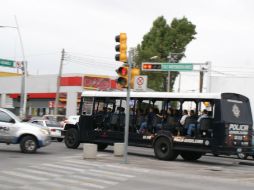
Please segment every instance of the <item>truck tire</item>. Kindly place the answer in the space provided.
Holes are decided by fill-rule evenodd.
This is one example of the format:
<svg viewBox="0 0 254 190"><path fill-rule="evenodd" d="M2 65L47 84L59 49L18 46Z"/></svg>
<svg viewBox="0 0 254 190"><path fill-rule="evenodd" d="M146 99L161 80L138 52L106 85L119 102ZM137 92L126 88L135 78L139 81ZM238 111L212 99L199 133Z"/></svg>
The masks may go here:
<svg viewBox="0 0 254 190"><path fill-rule="evenodd" d="M237 153L237 157L240 159L247 159L248 155L244 153Z"/></svg>
<svg viewBox="0 0 254 190"><path fill-rule="evenodd" d="M77 129L71 128L67 130L65 136L64 141L67 148L71 148L74 149L78 148L78 147L80 144L79 140L78 133Z"/></svg>
<svg viewBox="0 0 254 190"><path fill-rule="evenodd" d="M198 152L183 151L180 153L180 154L183 159L187 161L193 161L197 160L202 157L202 153Z"/></svg>
<svg viewBox="0 0 254 190"><path fill-rule="evenodd" d="M38 147L37 141L36 138L30 135L29 135L22 137L22 139L20 141L20 146L21 152L26 153L35 153Z"/></svg>
<svg viewBox="0 0 254 190"><path fill-rule="evenodd" d="M154 151L156 158L160 159L161 160L171 160L171 161L176 159L178 155L178 153L177 152L173 150L172 143L168 138L164 137L160 137L155 141L154 146Z"/></svg>
<svg viewBox="0 0 254 190"><path fill-rule="evenodd" d="M106 149L108 146L107 144L99 143L97 144L98 150L98 151L102 151Z"/></svg>

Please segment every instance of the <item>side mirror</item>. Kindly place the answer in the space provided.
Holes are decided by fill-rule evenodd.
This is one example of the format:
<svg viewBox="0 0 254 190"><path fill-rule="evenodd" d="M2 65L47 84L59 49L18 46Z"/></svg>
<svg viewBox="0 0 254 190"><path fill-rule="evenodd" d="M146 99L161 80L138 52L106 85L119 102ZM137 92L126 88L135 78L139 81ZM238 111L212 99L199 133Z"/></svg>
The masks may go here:
<svg viewBox="0 0 254 190"><path fill-rule="evenodd" d="M12 117L12 120L11 118L9 122L12 123L16 123L16 122Z"/></svg>

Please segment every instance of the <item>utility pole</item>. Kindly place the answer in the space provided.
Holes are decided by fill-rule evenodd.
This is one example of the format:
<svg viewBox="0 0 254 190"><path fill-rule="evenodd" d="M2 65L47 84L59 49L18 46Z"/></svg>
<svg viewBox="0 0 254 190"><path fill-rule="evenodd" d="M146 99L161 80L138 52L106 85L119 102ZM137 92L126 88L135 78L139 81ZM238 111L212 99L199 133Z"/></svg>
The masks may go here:
<svg viewBox="0 0 254 190"><path fill-rule="evenodd" d="M20 117L24 119L26 116L27 98L26 84L27 82L27 62L25 58L25 55L23 43L20 30L19 27L16 15L15 18L16 27L13 28L16 28L18 33L20 44L22 55L22 73L21 88L20 105Z"/></svg>
<svg viewBox="0 0 254 190"><path fill-rule="evenodd" d="M62 73L63 63L65 55L65 50L63 49L61 53L61 58L60 62L59 73L57 79L57 86L56 95L54 109L54 115L57 115L58 114L58 110L59 96L60 88L60 84Z"/></svg>

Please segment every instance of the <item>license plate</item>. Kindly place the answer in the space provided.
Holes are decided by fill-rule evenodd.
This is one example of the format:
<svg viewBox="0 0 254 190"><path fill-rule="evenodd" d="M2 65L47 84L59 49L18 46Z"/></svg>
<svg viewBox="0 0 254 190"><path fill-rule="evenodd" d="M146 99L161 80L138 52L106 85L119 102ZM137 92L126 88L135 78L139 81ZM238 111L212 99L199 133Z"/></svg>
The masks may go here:
<svg viewBox="0 0 254 190"><path fill-rule="evenodd" d="M241 136L234 136L234 140L242 140L244 138Z"/></svg>

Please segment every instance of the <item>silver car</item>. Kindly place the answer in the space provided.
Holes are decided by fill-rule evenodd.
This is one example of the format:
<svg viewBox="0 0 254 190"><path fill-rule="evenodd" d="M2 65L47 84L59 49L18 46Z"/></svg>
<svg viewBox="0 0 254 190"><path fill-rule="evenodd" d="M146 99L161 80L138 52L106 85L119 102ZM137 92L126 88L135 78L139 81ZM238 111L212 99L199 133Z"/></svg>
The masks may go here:
<svg viewBox="0 0 254 190"><path fill-rule="evenodd" d="M56 139L58 142L62 142L64 138L63 132L64 130L58 122L53 120L38 119L36 120L32 120L31 123L37 124L41 126L47 127L50 131L50 135L52 139Z"/></svg>
<svg viewBox="0 0 254 190"><path fill-rule="evenodd" d="M18 117L8 110L6 109L0 108L0 143L13 144L20 144L20 146L21 152L26 153L35 153L37 149L45 146L49 145L51 141L50 132L48 128L39 126L39 125L34 124L25 122L22 122Z"/></svg>

